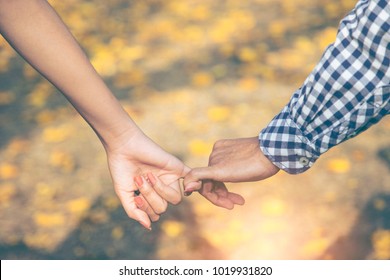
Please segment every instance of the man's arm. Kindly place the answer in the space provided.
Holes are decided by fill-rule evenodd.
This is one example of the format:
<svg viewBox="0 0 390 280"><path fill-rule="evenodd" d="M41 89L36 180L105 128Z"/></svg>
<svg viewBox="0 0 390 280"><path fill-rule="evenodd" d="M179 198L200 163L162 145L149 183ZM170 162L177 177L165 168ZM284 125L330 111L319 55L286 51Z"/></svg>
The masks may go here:
<svg viewBox="0 0 390 280"><path fill-rule="evenodd" d="M264 179L274 175L279 168L293 174L303 172L312 166L319 156L334 146L357 135L377 122L390 112L390 72L389 68L390 52L390 2L385 0L362 0L341 22L336 41L328 47L320 61L301 87L296 91L287 105L260 134L258 139L250 138L257 146L243 145L249 140L239 139L229 140L230 144L223 149L215 146L210 156L209 167L193 169L185 178L185 192L197 190L214 204L227 208L231 203L221 204L217 198L227 197L228 192L226 188L221 191L217 186L221 182L243 182ZM240 157L241 152L245 153L250 146L252 153L247 157Z"/></svg>
<svg viewBox="0 0 390 280"><path fill-rule="evenodd" d="M334 146L359 134L377 122L390 112L390 72L389 68L390 54L390 2L385 0L359 1L356 6L341 22L335 42L327 48L319 63L306 80L301 88L296 91L287 105L259 135L262 151L275 165L289 173L296 174L309 169L320 156Z"/></svg>

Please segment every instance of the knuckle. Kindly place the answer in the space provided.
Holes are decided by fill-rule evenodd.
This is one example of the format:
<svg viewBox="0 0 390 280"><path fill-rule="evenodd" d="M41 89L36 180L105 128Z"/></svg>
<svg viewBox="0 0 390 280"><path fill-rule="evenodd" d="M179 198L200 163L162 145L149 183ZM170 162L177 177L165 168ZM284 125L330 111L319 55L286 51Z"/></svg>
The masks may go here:
<svg viewBox="0 0 390 280"><path fill-rule="evenodd" d="M172 198L171 203L174 205L178 205L181 201L182 200L181 196L176 196Z"/></svg>
<svg viewBox="0 0 390 280"><path fill-rule="evenodd" d="M144 195L145 196L147 196L152 193L152 189L146 186L145 185L144 183L141 187L140 185L139 188L140 193Z"/></svg>
<svg viewBox="0 0 390 280"><path fill-rule="evenodd" d="M153 186L154 189L161 192L162 191L164 190L164 186L159 182L156 182Z"/></svg>
<svg viewBox="0 0 390 280"><path fill-rule="evenodd" d="M214 165L218 160L218 156L213 153L213 154L210 155L209 160L209 166Z"/></svg>
<svg viewBox="0 0 390 280"><path fill-rule="evenodd" d="M159 215L164 213L166 211L167 207L167 203L165 203L167 202L163 203L159 206L155 208L157 209L154 209L154 212Z"/></svg>
<svg viewBox="0 0 390 280"><path fill-rule="evenodd" d="M155 222L159 220L160 218L160 216L156 214L156 215L151 216L150 218L152 222Z"/></svg>
<svg viewBox="0 0 390 280"><path fill-rule="evenodd" d="M221 140L217 140L214 144L214 147L212 148L216 149L221 147L224 146L224 145L226 141L227 140L222 139Z"/></svg>

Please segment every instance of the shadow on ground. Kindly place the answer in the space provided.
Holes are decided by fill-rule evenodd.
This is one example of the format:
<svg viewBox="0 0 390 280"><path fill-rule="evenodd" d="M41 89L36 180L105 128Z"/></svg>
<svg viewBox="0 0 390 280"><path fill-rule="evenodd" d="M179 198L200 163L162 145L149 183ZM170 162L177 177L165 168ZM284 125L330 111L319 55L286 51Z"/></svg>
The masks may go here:
<svg viewBox="0 0 390 280"><path fill-rule="evenodd" d="M324 259L328 258L340 260L359 260L372 259L373 255L372 254L374 250L373 245L373 234L379 230L390 230L390 195L386 194L378 194L369 201L357 219L350 231L347 235L339 238L332 244L320 258L320 259ZM386 207L382 209L378 209L378 202L379 202ZM386 251L390 251L390 247Z"/></svg>
<svg viewBox="0 0 390 280"><path fill-rule="evenodd" d="M344 259L362 260L373 258L372 254L374 250L373 245L373 237L375 232L382 230L386 231L390 230L390 195L387 193L381 193L372 197L365 206L352 227L349 234L336 240L326 251L321 258ZM390 147L386 147L378 150L378 157L390 168ZM386 251L390 252L390 243L387 244L389 248L381 248Z"/></svg>
<svg viewBox="0 0 390 280"><path fill-rule="evenodd" d="M96 201L94 205L78 226L58 248L52 252L47 252L30 248L26 244L22 242L12 245L8 245L0 244L0 259L20 259L24 260L39 259L56 259L60 260L69 259L125 259L140 260L159 259L158 251L167 239L162 238L165 234L161 227L165 220L173 220L177 222L185 224L185 228L189 229L190 234L184 233L192 243L186 247L194 250L186 252L176 244L167 249L171 251L163 254L173 259L184 259L196 257L203 259L209 259L222 258L218 251L205 241L196 231L197 225L189 205L190 204L184 203L179 207L171 207L159 221L153 225L153 230L149 232L134 221L129 219L120 206L111 210L104 205L105 197L101 197ZM175 239L171 243L175 244Z"/></svg>

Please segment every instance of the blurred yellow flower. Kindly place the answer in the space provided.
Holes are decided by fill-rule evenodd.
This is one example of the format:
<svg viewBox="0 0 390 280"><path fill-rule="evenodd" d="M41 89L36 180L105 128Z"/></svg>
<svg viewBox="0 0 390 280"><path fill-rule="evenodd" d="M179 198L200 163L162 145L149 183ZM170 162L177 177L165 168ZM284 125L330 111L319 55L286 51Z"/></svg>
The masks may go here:
<svg viewBox="0 0 390 280"><path fill-rule="evenodd" d="M53 151L50 155L50 163L52 166L60 168L62 171L67 172L73 171L75 166L73 158L71 155L65 152L61 151Z"/></svg>
<svg viewBox="0 0 390 280"><path fill-rule="evenodd" d="M66 203L66 208L69 212L76 213L82 213L86 211L90 208L91 204L91 202L89 198L87 198L81 197L83 198L79 198L71 200Z"/></svg>
<svg viewBox="0 0 390 280"><path fill-rule="evenodd" d="M15 165L7 163L1 163L0 166L0 178L4 180L8 179L12 179L17 177L19 173L19 170Z"/></svg>
<svg viewBox="0 0 390 280"><path fill-rule="evenodd" d="M374 254L376 259L390 259L390 230L378 230L376 231L375 231L372 237L372 241L374 250Z"/></svg>
<svg viewBox="0 0 390 280"><path fill-rule="evenodd" d="M211 14L209 6L205 5L198 5L192 9L191 8L191 13L188 15L193 19L199 21L204 21L210 18Z"/></svg>
<svg viewBox="0 0 390 280"><path fill-rule="evenodd" d="M214 122L219 122L227 120L231 114L231 108L227 106L212 106L214 107L210 107L207 111L207 115L210 120Z"/></svg>
<svg viewBox="0 0 390 280"><path fill-rule="evenodd" d="M276 21L273 21L269 24L268 31L269 32L271 36L278 38L282 37L283 36L287 29L287 23L283 21L279 20L274 20Z"/></svg>
<svg viewBox="0 0 390 280"><path fill-rule="evenodd" d="M177 221L169 220L165 221L161 224L161 227L164 233L168 236L172 238L178 237L179 236L183 233L185 229L185 225L184 224Z"/></svg>
<svg viewBox="0 0 390 280"><path fill-rule="evenodd" d="M95 52L91 59L91 63L92 63L97 72L103 76L113 76L117 71L117 60L114 54L109 48L101 47L95 51Z"/></svg>
<svg viewBox="0 0 390 280"><path fill-rule="evenodd" d="M140 45L134 45L130 46L120 46L116 51L120 56L121 60L123 60L128 63L130 63L134 61L142 58L146 55L146 51L144 47Z"/></svg>
<svg viewBox="0 0 390 280"><path fill-rule="evenodd" d="M235 32L237 29L237 23L228 18L224 18L217 20L214 24L207 29L208 35L212 41L216 43L220 43L220 44L229 42L231 37L235 34Z"/></svg>
<svg viewBox="0 0 390 280"><path fill-rule="evenodd" d="M251 77L247 77L240 79L238 82L238 87L243 90L246 91L250 92L258 89L260 85L258 79Z"/></svg>
<svg viewBox="0 0 390 280"><path fill-rule="evenodd" d="M213 143L207 142L203 140L199 139L194 139L190 141L188 145L189 145L190 152L192 155L199 156L205 156L210 154L208 153L211 153L213 145Z"/></svg>
<svg viewBox="0 0 390 280"><path fill-rule="evenodd" d="M51 93L52 87L48 82L41 82L34 88L32 92L30 92L27 98L29 104L36 107L41 107L45 105L47 101L47 100Z"/></svg>
<svg viewBox="0 0 390 280"><path fill-rule="evenodd" d="M56 112L48 110L44 110L40 112L35 116L36 123L44 125L51 122L56 118L57 114Z"/></svg>
<svg viewBox="0 0 390 280"><path fill-rule="evenodd" d="M346 173L350 171L351 165L349 160L345 158L336 158L328 161L327 165L327 169L332 172L335 173L339 173L341 174Z"/></svg>
<svg viewBox="0 0 390 280"><path fill-rule="evenodd" d="M54 247L55 243L54 239L53 239L51 234L47 232L40 232L31 234L30 233L26 234L23 238L24 243L29 247L36 248L45 249L49 248Z"/></svg>
<svg viewBox="0 0 390 280"><path fill-rule="evenodd" d="M315 43L313 43L313 40L309 38L302 36L298 38L297 39L294 43L294 49L298 51L302 56L307 57L309 57L315 55L316 53L317 48Z"/></svg>
<svg viewBox="0 0 390 280"><path fill-rule="evenodd" d="M337 31L337 29L333 27L329 27L320 32L320 33L315 39L317 47L319 50L320 51L324 51L327 46L332 43L333 43L336 37Z"/></svg>
<svg viewBox="0 0 390 280"><path fill-rule="evenodd" d="M122 239L124 235L124 231L122 227L121 226L117 226L112 229L111 235L114 240L118 240Z"/></svg>
<svg viewBox="0 0 390 280"><path fill-rule="evenodd" d="M185 27L183 34L188 42L194 43L197 42L202 42L204 38L205 35L203 30L197 26L187 26L189 27Z"/></svg>
<svg viewBox="0 0 390 280"><path fill-rule="evenodd" d="M329 15L329 18L338 13L337 12L339 11L340 7L340 3L330 2L325 2L324 7L324 9L327 15Z"/></svg>
<svg viewBox="0 0 390 280"><path fill-rule="evenodd" d="M195 200L195 203L193 203L194 213L195 213L197 217L204 218L210 217L210 216L215 214L215 210L212 204L211 204L206 200L202 197L194 196L190 196L192 197L190 198Z"/></svg>
<svg viewBox="0 0 390 280"><path fill-rule="evenodd" d="M49 127L44 129L43 134L42 136L44 141L50 143L61 142L69 138L70 137L73 130L70 124L66 124L56 127Z"/></svg>
<svg viewBox="0 0 390 280"><path fill-rule="evenodd" d="M136 86L144 84L146 81L146 76L144 72L138 69L133 69L131 70L130 70L118 73L114 78L114 83L116 87L122 88Z"/></svg>
<svg viewBox="0 0 390 280"><path fill-rule="evenodd" d="M330 241L329 239L324 237L320 237L309 241L303 246L302 253L303 253L305 258L310 258L315 257L319 255L324 252L325 249L330 245Z"/></svg>
<svg viewBox="0 0 390 280"><path fill-rule="evenodd" d="M258 59L257 51L255 49L247 47L243 47L245 48L241 48L238 52L238 56L240 60L246 62L250 62L254 61Z"/></svg>
<svg viewBox="0 0 390 280"><path fill-rule="evenodd" d="M197 87L205 87L209 86L214 82L214 78L210 73L204 72L197 72L199 73L195 73L192 77L192 84Z"/></svg>
<svg viewBox="0 0 390 280"><path fill-rule="evenodd" d="M64 214L60 213L52 213L36 212L33 217L36 224L41 227L50 228L64 225L65 223L65 218Z"/></svg>

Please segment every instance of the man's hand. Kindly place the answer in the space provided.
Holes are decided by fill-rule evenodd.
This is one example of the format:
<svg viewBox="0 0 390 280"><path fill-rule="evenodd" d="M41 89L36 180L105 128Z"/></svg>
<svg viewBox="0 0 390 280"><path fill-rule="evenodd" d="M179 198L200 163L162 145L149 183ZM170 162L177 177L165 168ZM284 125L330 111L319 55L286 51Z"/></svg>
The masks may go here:
<svg viewBox="0 0 390 280"><path fill-rule="evenodd" d="M223 182L246 182L263 180L276 174L280 170L269 159L264 156L259 146L259 141L256 136L251 138L245 138L226 140L220 140L216 142L210 155L208 167L195 168L186 175L184 180L185 192L188 194L197 190L207 199L215 205L229 209L233 208L235 204L244 205L244 200L240 195L229 192Z"/></svg>

